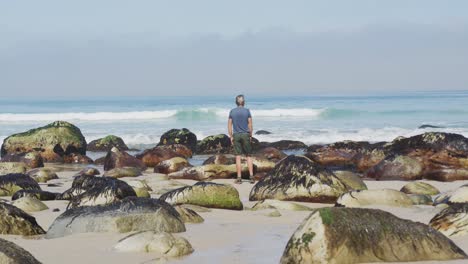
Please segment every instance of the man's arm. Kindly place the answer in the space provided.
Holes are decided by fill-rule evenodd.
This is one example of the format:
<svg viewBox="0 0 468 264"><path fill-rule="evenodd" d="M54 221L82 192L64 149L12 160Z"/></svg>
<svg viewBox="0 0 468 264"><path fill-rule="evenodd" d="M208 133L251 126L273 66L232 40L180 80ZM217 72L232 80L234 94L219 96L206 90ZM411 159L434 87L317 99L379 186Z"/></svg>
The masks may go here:
<svg viewBox="0 0 468 264"><path fill-rule="evenodd" d="M228 121L228 133L231 140L231 144L233 142L233 138L232 123L232 118L229 118Z"/></svg>
<svg viewBox="0 0 468 264"><path fill-rule="evenodd" d="M253 135L253 122L251 117L249 118L248 119L248 125L250 137L254 136Z"/></svg>

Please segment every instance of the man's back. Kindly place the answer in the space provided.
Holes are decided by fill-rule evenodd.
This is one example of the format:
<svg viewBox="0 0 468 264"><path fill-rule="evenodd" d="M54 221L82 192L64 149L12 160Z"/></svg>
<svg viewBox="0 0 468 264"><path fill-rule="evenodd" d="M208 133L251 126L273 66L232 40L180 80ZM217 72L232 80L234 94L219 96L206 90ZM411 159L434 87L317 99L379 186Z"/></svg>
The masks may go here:
<svg viewBox="0 0 468 264"><path fill-rule="evenodd" d="M251 114L249 109L240 106L231 110L229 116L232 120L234 133L250 133L248 125L248 119L251 118Z"/></svg>

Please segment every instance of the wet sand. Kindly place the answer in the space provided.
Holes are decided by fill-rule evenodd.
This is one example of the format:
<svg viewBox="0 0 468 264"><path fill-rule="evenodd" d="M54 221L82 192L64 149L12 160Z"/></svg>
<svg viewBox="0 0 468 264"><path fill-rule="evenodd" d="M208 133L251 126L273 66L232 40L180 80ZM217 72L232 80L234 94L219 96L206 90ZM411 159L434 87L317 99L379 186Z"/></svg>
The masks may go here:
<svg viewBox="0 0 468 264"><path fill-rule="evenodd" d="M55 239L33 238L0 235L0 237L14 242L29 251L40 261L44 263L112 263L116 264L125 263L270 263L278 263L287 242L297 227L310 212L304 211L293 211L279 210L282 216L278 217L266 216L273 210L250 211L252 210L235 211L213 209L209 212L199 213L206 221L200 224L186 224L187 231L179 234L189 240L195 250L192 254L182 258L174 259L159 259L157 255L149 253L123 253L115 252L111 249L118 241L129 234L96 233L78 234ZM399 217L421 222L426 224L440 209L430 206L416 206L408 208L373 206L372 208L377 208L388 211ZM57 216L63 213L68 203L67 201L44 201L50 209L32 214L46 231ZM77 171L67 170L58 173L59 179L48 182L55 183L62 186L56 187L40 186L46 191L61 192L71 187L72 177ZM369 189L376 189L387 188L399 190L408 182L400 181L365 181ZM247 181L240 185L234 185L239 191L244 207L249 208L255 203L248 201L249 192L252 187ZM467 183L468 181L445 182L425 181L437 187L441 192L449 191ZM468 236L453 238L454 242L468 253ZM138 180L155 178L156 174L147 172L144 176L133 178L123 178L123 180ZM312 208L328 206L334 206L330 204L300 203ZM217 180L214 182L232 184L233 180ZM196 181L184 180L177 181L191 185ZM449 263L468 263L466 260L456 260ZM55 208L59 208L61 212L51 212ZM419 262L422 263L448 263L444 262Z"/></svg>

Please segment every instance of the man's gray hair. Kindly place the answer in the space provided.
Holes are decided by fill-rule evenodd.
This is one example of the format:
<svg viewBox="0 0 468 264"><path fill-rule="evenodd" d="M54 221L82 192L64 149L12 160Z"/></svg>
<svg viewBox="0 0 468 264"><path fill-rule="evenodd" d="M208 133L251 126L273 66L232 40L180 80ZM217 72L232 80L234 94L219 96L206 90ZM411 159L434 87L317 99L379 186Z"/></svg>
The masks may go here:
<svg viewBox="0 0 468 264"><path fill-rule="evenodd" d="M244 95L239 95L237 96L236 97L236 102L237 106L242 106L240 105L244 106L245 102Z"/></svg>

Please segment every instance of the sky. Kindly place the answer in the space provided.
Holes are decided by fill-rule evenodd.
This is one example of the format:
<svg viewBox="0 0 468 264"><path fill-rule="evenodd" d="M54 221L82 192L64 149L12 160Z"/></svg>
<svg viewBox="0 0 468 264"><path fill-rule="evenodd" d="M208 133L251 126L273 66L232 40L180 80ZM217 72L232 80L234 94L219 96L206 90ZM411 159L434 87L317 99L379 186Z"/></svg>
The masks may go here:
<svg viewBox="0 0 468 264"><path fill-rule="evenodd" d="M450 90L468 90L468 1L460 0L443 1L427 0L352 0L305 1L251 0L223 1L216 0L158 1L89 0L71 1L56 0L26 1L0 0L0 97L28 96L33 97L68 96L126 96L223 95L241 93L260 95L301 95L334 94L385 93L404 91Z"/></svg>

